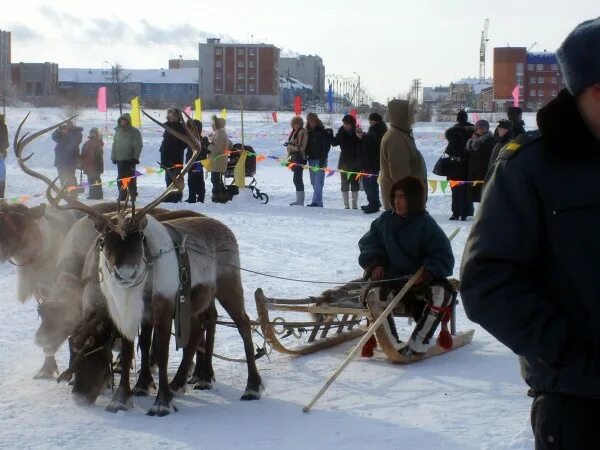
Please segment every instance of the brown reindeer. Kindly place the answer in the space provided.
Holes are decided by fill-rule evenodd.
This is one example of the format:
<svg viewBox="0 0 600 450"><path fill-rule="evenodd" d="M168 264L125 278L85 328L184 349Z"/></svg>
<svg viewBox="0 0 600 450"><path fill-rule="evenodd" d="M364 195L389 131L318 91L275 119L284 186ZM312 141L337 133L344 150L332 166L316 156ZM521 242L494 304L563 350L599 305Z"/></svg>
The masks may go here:
<svg viewBox="0 0 600 450"><path fill-rule="evenodd" d="M156 360L159 370L159 386L155 404L147 414L163 416L174 410L172 389L177 390L184 386L191 361L198 345L201 315L210 310L216 296L236 324L243 339L248 367L248 382L242 400L260 399L262 384L254 359L250 322L245 312L243 292L239 270L239 252L234 235L225 225L213 219L203 218L181 219L179 228L162 224L148 214L171 192L182 190L184 177L191 168L199 153L200 145L192 130L186 126L187 136L166 128L168 132L185 141L194 151L192 158L161 196L137 212L133 206L129 214L110 219L73 198L65 198L69 208L83 212L94 219L100 236L92 258L98 258L98 271L101 289L107 301L109 314L124 339L122 349L123 373L128 373L133 353L133 340L144 317L154 326ZM178 372L169 389L167 374L167 366L172 316L179 287L178 261L175 253L185 241L194 251L190 252L192 292L192 329L183 360L188 369ZM123 376L112 400L107 409L112 412L131 408L131 392L128 376ZM151 298L144 303L146 282L152 290Z"/></svg>

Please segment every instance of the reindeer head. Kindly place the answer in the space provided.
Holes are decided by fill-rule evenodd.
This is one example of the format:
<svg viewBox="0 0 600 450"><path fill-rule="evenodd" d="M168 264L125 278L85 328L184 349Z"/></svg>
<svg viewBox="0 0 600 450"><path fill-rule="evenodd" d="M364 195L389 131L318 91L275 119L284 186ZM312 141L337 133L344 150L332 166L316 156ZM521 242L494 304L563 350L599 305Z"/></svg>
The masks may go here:
<svg viewBox="0 0 600 450"><path fill-rule="evenodd" d="M21 204L9 204L3 201L0 204L0 264L17 254L26 247L42 244L34 241L39 238L39 230L37 222L42 218L45 212L45 205L31 208Z"/></svg>

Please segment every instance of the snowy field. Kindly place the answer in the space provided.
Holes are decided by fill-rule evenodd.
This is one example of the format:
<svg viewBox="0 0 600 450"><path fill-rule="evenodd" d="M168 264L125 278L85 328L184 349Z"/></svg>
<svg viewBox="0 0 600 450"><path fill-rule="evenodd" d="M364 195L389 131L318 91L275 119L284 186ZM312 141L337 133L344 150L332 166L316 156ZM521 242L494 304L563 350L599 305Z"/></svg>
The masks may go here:
<svg viewBox="0 0 600 450"><path fill-rule="evenodd" d="M17 303L15 269L9 265L0 266L0 408L0 448L94 448L299 449L533 449L533 440L529 422L530 398L526 396L527 387L521 379L516 357L485 331L468 321L460 304L458 308L458 329L476 328L473 343L450 354L408 366L396 366L382 360L355 359L308 416L300 411L352 349L351 343L305 357L295 358L274 353L257 361L267 391L259 402L239 402L246 380L246 365L214 360L217 382L211 392L189 390L186 395L175 400L179 412L161 419L144 416L155 398L134 398L134 410L114 415L103 410L112 395L107 390L92 407L76 407L65 384L31 379L42 362L42 353L32 340L39 323L34 300L22 305ZM196 204L192 208L226 223L237 234L243 267L284 277L343 282L360 276L357 242L375 216L342 209L339 174L325 179L324 208L288 207L294 196L291 172L269 159L258 164L258 187L270 196L270 203L262 205L245 190L229 204ZM279 113L280 123L274 124L267 113L246 113L245 118L246 142L260 154L284 156L283 143L291 114ZM303 297L321 292L323 286L287 282L243 272L247 311L253 320L256 316L253 292L260 286L273 297ZM462 229L452 244L456 260L454 276L458 276L463 250L471 222L450 222L450 195L430 194L428 209L448 234L458 226ZM431 169L444 146L443 131L449 124L415 124L416 142ZM9 153L7 198L43 193L43 185L21 173ZM144 146L140 167L156 167L161 136L158 127L146 120L143 128ZM218 327L215 352L231 357L243 357L242 342L235 330ZM36 152L30 164L52 174L53 142L45 135L28 149ZM34 109L25 128L28 132L49 126L65 116L60 109ZM162 176L150 175L139 178L140 203L152 200L164 187ZM82 112L76 123L86 129L105 126L105 115L91 110ZM27 110L8 108L7 120L11 136ZM229 111L228 132L240 131L240 113ZM170 354L170 376L174 375L182 355L173 348ZM340 127L341 116L324 116L326 126ZM67 350L63 347L57 357L61 371L67 366ZM407 336L412 327L398 319L400 333ZM116 187L105 188L105 200L116 197ZM109 145L105 145L105 166L111 170ZM109 128L113 129L118 113L109 111ZM329 166L337 166L338 149L332 151ZM115 171L109 171L102 177L105 181L115 178ZM27 204L39 204L43 197L32 197ZM207 130L211 115L205 111L204 123ZM312 192L306 172L307 200ZM527 126L532 127L535 118L527 117ZM262 345L262 339L255 335L255 344ZM366 203L362 192L359 205ZM185 203L173 206L185 210Z"/></svg>

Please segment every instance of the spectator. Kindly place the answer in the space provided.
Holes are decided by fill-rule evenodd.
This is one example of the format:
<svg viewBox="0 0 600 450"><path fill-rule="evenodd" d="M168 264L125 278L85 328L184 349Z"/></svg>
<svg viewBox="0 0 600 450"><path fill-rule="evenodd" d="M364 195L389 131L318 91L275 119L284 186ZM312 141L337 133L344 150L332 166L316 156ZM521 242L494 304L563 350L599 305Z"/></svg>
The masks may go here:
<svg viewBox="0 0 600 450"><path fill-rule="evenodd" d="M414 122L414 104L406 100L393 99L388 104L388 112L390 120L390 127L382 139L380 151L380 175L382 199L386 210L392 208L389 195L392 185L398 181L408 176L418 177L427 187L427 172L425 162L422 155L416 147L411 127Z"/></svg>
<svg viewBox="0 0 600 450"><path fill-rule="evenodd" d="M380 148L383 137L387 131L387 127L381 115L377 113L371 113L369 117L369 129L366 134L359 128L356 134L360 141L358 157L359 171L370 175L362 178L363 185L368 202L368 204L360 208L367 214L376 213L380 210L381 204L379 194L379 188L378 179L380 168Z"/></svg>
<svg viewBox="0 0 600 450"><path fill-rule="evenodd" d="M522 119L522 109L519 107L513 107L508 107L507 114L508 120L510 120L513 125L513 137L516 138L522 134L526 133L524 126L524 122Z"/></svg>
<svg viewBox="0 0 600 450"><path fill-rule="evenodd" d="M91 128L89 133L88 140L83 144L81 155L81 166L83 171L86 175L89 186L89 190L88 199L103 199L103 193L101 175L104 169L103 155L104 157L103 147L104 143L100 135L98 128Z"/></svg>
<svg viewBox="0 0 600 450"><path fill-rule="evenodd" d="M226 151L230 150L233 146L227 135L225 128L226 124L226 120L213 115L212 120L212 128L214 132L208 150L211 156L211 181L213 186L212 191L212 196L211 201L219 203L225 203L230 200L223 179L224 174L227 170L228 158Z"/></svg>
<svg viewBox="0 0 600 450"><path fill-rule="evenodd" d="M77 182L75 172L79 164L80 152L79 146L82 140L82 134L83 128L79 127L75 127L71 121L67 121L66 123L62 124L56 129L52 135L52 139L56 142L55 150L55 159L54 164L57 169L61 187L77 186ZM70 195L76 197L77 195L77 190L70 190Z"/></svg>
<svg viewBox="0 0 600 450"><path fill-rule="evenodd" d="M449 157L447 162L446 175L448 180L465 181L468 179L469 157L466 150L467 142L475 130L474 125L468 121L468 115L466 111L462 110L457 113L457 123L445 131L445 136L448 142L445 152ZM460 184L451 189L452 195L452 205L451 203L452 214L450 220L460 220L465 221L468 216L472 216L474 213L473 203L469 194L469 184Z"/></svg>
<svg viewBox="0 0 600 450"><path fill-rule="evenodd" d="M165 182L167 187L170 186L174 178L181 173L184 159L184 154L187 144L167 131L166 129L163 133L163 139L160 147L161 165L165 170ZM185 135L185 130L181 113L178 109L170 108L167 112L167 120L163 125ZM182 192L172 192L168 197L163 200L164 202L177 203L181 201L182 197Z"/></svg>
<svg viewBox="0 0 600 450"><path fill-rule="evenodd" d="M197 160L192 168L188 173L188 188L189 194L186 202L191 203L195 203L197 202L204 203L206 190L205 185L203 167L201 161L206 160L208 153L208 147L209 143L207 138L202 136L202 121L195 119L188 119L187 125L191 126L196 138L201 142L201 150ZM185 159L186 164L191 158L193 153L192 149L188 147L186 152Z"/></svg>
<svg viewBox="0 0 600 450"><path fill-rule="evenodd" d="M499 154L501 150L513 137L512 122L505 119L500 121L495 131L495 135L497 135L494 148L489 162L488 170L490 169L497 159Z"/></svg>
<svg viewBox="0 0 600 450"><path fill-rule="evenodd" d="M5 194L6 172L6 165L5 161L7 156L7 151L9 147L8 132L6 124L4 115L0 115L0 199L4 198Z"/></svg>
<svg viewBox="0 0 600 450"><path fill-rule="evenodd" d="M143 145L142 138L139 130L131 125L131 117L129 113L124 113L118 120L118 125L115 129L114 139L112 147L111 156L112 163L117 166L119 191L118 200L122 201L125 200L128 191L132 202L136 200L137 196L137 184L135 176L135 167L139 163L139 159ZM121 178L131 178L126 191L122 189L122 185Z"/></svg>
<svg viewBox="0 0 600 450"><path fill-rule="evenodd" d="M293 180L296 190L296 201L291 203L290 206L303 205L305 197L304 191L303 174L304 166L307 162L306 155L306 149L308 138L306 129L304 127L304 122L301 116L294 116L291 121L292 130L289 136L287 143L283 144L287 147L288 162L296 164L292 168L293 176Z"/></svg>
<svg viewBox="0 0 600 450"><path fill-rule="evenodd" d="M308 137L306 150L306 154L309 166L323 169L327 167L327 162L332 140L332 130L326 129L316 113L309 113L307 116L307 135ZM306 206L313 207L323 207L323 202L322 195L324 184L325 174L325 170L310 170L310 178L313 189L313 193L312 202Z"/></svg>
<svg viewBox="0 0 600 450"><path fill-rule="evenodd" d="M469 164L468 181L482 181L485 179L494 145L494 139L493 134L489 129L489 122L485 120L478 120L475 125L475 132L472 137L467 143L467 151L469 155ZM472 200L474 202L481 202L481 196L483 184L470 184Z"/></svg>
<svg viewBox="0 0 600 450"><path fill-rule="evenodd" d="M341 178L341 188L344 206L345 209L350 209L350 196L349 191L352 191L352 209L358 209L359 182L356 175L348 176L347 172L358 172L358 149L360 141L356 134L356 120L354 116L350 115L345 115L342 120L343 125L339 129L332 142L332 146L340 146L341 149L338 166Z"/></svg>
<svg viewBox="0 0 600 450"><path fill-rule="evenodd" d="M600 250L600 214L597 175L600 169L600 60L596 51L600 46L600 17L580 24L568 35L556 53L567 88L537 113L538 130L521 135L502 150L488 177L482 204L467 241L461 274L461 296L468 318L478 323L520 357L522 375L535 394L531 412L531 420L537 449L592 449L598 446L597 417L599 400L600 336L600 284L596 282L598 254Z"/></svg>

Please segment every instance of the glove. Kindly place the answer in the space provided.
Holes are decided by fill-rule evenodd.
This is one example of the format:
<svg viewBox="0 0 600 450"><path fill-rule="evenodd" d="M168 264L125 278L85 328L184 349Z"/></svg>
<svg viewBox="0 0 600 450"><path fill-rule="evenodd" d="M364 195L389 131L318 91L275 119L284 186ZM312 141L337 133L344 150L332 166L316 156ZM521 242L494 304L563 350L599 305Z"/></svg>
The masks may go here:
<svg viewBox="0 0 600 450"><path fill-rule="evenodd" d="M133 161L132 159L132 163L136 165L139 164L139 160L138 159L134 159Z"/></svg>
<svg viewBox="0 0 600 450"><path fill-rule="evenodd" d="M285 147L287 147L289 143L288 142L284 142L283 145Z"/></svg>
<svg viewBox="0 0 600 450"><path fill-rule="evenodd" d="M319 167L321 168L325 168L327 165L327 160L326 158L319 160Z"/></svg>
<svg viewBox="0 0 600 450"><path fill-rule="evenodd" d="M428 283L434 278L432 274L429 272L425 270L420 277L415 283L415 285L427 284Z"/></svg>
<svg viewBox="0 0 600 450"><path fill-rule="evenodd" d="M370 276L371 281L378 281L382 279L384 275L386 269L382 266L377 266L372 269Z"/></svg>
<svg viewBox="0 0 600 450"><path fill-rule="evenodd" d="M113 165L116 165L117 163L117 161L113 159L112 162Z"/></svg>

